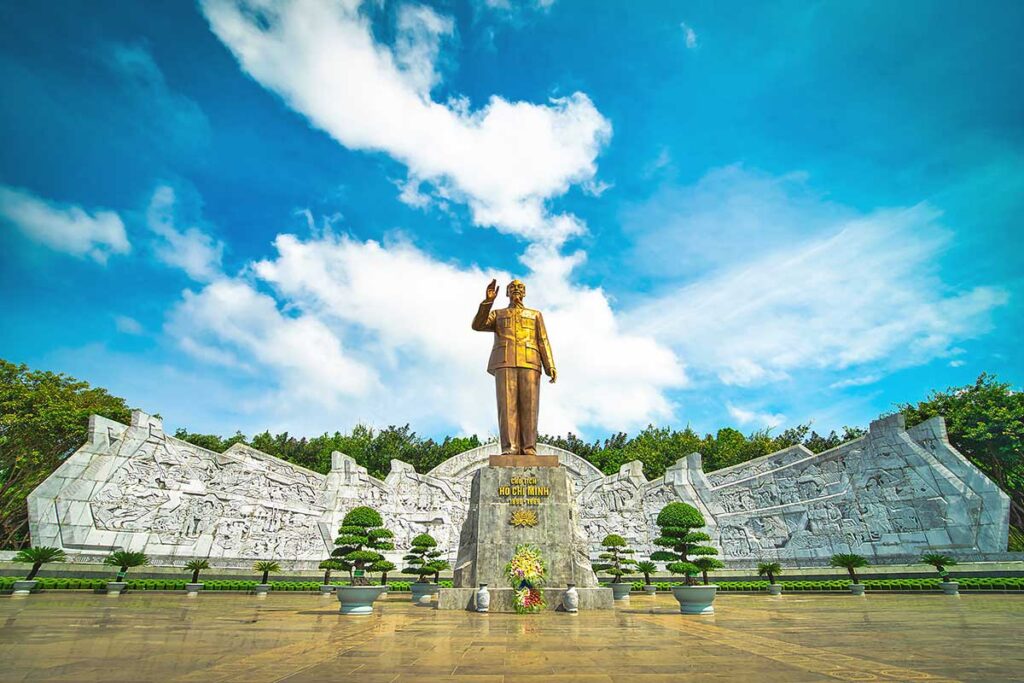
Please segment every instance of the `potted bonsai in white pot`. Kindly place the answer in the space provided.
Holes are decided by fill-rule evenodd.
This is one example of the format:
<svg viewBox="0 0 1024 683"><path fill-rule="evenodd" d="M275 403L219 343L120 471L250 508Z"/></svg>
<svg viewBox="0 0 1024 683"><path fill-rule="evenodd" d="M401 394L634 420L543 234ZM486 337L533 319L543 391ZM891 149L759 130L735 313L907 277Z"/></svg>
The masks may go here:
<svg viewBox="0 0 1024 683"><path fill-rule="evenodd" d="M616 534L609 534L601 541L604 551L598 556L604 562L593 565L594 571L602 571L614 577L611 585L614 600L628 599L631 587L631 583L622 582L622 576L627 573L625 567L635 565L636 561L628 556L636 552L629 548L624 538Z"/></svg>
<svg viewBox="0 0 1024 683"><path fill-rule="evenodd" d="M349 565L343 561L337 558L327 558L319 563L318 568L324 570L324 575L323 582L320 588L322 595L329 596L335 591L336 586L330 584L332 571L339 571L352 569Z"/></svg>
<svg viewBox="0 0 1024 683"><path fill-rule="evenodd" d="M851 581L850 590L853 595L864 596L864 585L860 583L854 570L868 566L867 559L857 554L847 553L840 554L834 554L830 559L830 566L839 568L843 568L848 571Z"/></svg>
<svg viewBox="0 0 1024 683"><path fill-rule="evenodd" d="M65 552L59 548L40 546L36 546L20 550L14 557L13 561L21 563L31 563L32 567L25 579L13 583L13 595L28 595L37 585L36 575L43 564L54 562L63 562L66 558Z"/></svg>
<svg viewBox="0 0 1024 683"><path fill-rule="evenodd" d="M423 533L412 539L410 550L403 558L408 566L402 569L402 573L419 576L418 580L410 585L412 603L425 605L430 604L432 597L438 593L439 587L437 580L439 576L439 572L449 567L449 562L439 559L444 553L436 548L437 542L431 535ZM435 583L430 583L430 576L435 577Z"/></svg>
<svg viewBox="0 0 1024 683"><path fill-rule="evenodd" d="M189 594L194 594L203 589L203 583L199 583L199 576L201 571L211 567L206 559L197 558L186 562L185 569L192 572L191 582L186 584L186 589Z"/></svg>
<svg viewBox="0 0 1024 683"><path fill-rule="evenodd" d="M776 562L760 562L757 567L758 576L767 576L769 582L768 591L770 595L776 596L781 595L782 589L781 585L775 582L775 576L784 572L780 563Z"/></svg>
<svg viewBox="0 0 1024 683"><path fill-rule="evenodd" d="M656 522L660 529L660 536L653 540L655 544L667 549L657 551L650 556L652 560L667 562L666 568L671 572L685 576L685 585L673 587L672 591L682 614L714 614L713 602L717 593L717 585L711 584L698 585L693 577L702 573L702 569L690 559L691 555L705 557L717 554L717 550L702 543L710 540L710 536L698 530L704 527L706 523L701 513L693 506L680 502L674 502L665 506L658 515Z"/></svg>
<svg viewBox="0 0 1024 683"><path fill-rule="evenodd" d="M647 560L638 562L636 566L636 570L642 573L644 577L644 584L643 589L647 595L654 596L657 590L657 586L652 584L650 579L650 575L657 571L657 565L651 561Z"/></svg>
<svg viewBox="0 0 1024 683"><path fill-rule="evenodd" d="M958 595L958 582L950 580L946 567L955 566L958 562L952 557L938 553L926 553L921 557L921 562L932 566L936 569L941 579L941 588L944 594L949 595Z"/></svg>
<svg viewBox="0 0 1024 683"><path fill-rule="evenodd" d="M134 567L145 566L149 564L149 560L145 553L121 550L114 552L104 559L104 564L120 567L115 580L106 584L107 594L113 596L120 595L124 590L126 585L125 579L128 569Z"/></svg>
<svg viewBox="0 0 1024 683"><path fill-rule="evenodd" d="M393 537L392 532L385 528L380 514L369 506L359 506L346 513L339 531L339 536L335 539L336 550L331 554L342 559L354 567L354 575L351 586L339 586L335 592L340 604L339 612L348 615L367 615L373 613L373 603L384 590L385 586L378 584L371 584L369 578L365 576L366 569L385 559L380 550L392 550L394 546L388 539Z"/></svg>
<svg viewBox="0 0 1024 683"><path fill-rule="evenodd" d="M269 574L272 572L279 572L281 568L278 562L271 560L262 560L254 563L253 567L254 571L261 572L261 581L255 588L255 592L258 596L261 595L265 596L270 591L271 587L269 583Z"/></svg>

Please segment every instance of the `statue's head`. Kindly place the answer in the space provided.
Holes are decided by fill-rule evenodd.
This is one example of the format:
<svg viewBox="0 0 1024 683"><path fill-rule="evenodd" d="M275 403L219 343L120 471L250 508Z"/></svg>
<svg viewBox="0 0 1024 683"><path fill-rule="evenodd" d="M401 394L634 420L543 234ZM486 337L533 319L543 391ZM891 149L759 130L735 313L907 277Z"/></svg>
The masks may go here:
<svg viewBox="0 0 1024 683"><path fill-rule="evenodd" d="M526 285L521 281L517 279L511 281L508 285L506 291L508 297L511 303L516 304L521 304L526 294Z"/></svg>

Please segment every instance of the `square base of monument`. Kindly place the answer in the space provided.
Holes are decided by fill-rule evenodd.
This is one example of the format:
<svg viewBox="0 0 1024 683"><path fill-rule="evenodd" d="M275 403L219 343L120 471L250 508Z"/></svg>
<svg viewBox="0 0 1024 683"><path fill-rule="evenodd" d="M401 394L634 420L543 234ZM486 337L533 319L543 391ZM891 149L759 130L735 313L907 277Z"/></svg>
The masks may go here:
<svg viewBox="0 0 1024 683"><path fill-rule="evenodd" d="M493 455L489 456L489 465L492 467L516 467L520 468L539 467L559 467L560 463L557 455L532 455L519 454L515 455Z"/></svg>
<svg viewBox="0 0 1024 683"><path fill-rule="evenodd" d="M437 610L461 610L476 611L476 598L477 588L441 588L438 593ZM580 611L599 610L614 610L613 594L611 588L577 588ZM488 588L491 599L488 612L501 613L515 613L513 588ZM546 603L546 611L563 611L562 600L566 588L542 588Z"/></svg>

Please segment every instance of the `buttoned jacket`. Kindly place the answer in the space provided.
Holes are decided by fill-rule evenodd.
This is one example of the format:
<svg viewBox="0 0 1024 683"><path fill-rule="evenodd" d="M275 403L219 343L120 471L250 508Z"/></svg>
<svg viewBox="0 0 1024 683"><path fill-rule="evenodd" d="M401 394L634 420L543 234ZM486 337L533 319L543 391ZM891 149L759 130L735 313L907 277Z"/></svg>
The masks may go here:
<svg viewBox="0 0 1024 683"><path fill-rule="evenodd" d="M479 331L489 331L494 333L494 341L487 369L493 375L498 368L527 368L542 370L550 376L554 367L553 358L542 315L538 310L518 307L512 307L491 311L493 302L484 301L480 305L477 313L472 322L472 329Z"/></svg>

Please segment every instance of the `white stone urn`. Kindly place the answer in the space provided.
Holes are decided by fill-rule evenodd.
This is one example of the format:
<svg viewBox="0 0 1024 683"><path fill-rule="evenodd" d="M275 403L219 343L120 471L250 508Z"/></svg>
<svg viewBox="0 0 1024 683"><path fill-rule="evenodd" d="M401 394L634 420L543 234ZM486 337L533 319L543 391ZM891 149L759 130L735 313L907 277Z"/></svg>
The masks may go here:
<svg viewBox="0 0 1024 683"><path fill-rule="evenodd" d="M341 614L346 615L358 616L373 615L373 602L385 591L385 586L381 585L374 586L337 586L335 593L340 604L339 610Z"/></svg>
<svg viewBox="0 0 1024 683"><path fill-rule="evenodd" d="M768 590L769 595L776 596L780 596L782 593L782 585L775 583L770 583L767 590Z"/></svg>
<svg viewBox="0 0 1024 683"><path fill-rule="evenodd" d="M865 588L864 584L858 583L851 583L850 587L850 591L852 595L859 596L863 596L865 593Z"/></svg>
<svg viewBox="0 0 1024 683"><path fill-rule="evenodd" d="M959 595L958 588L958 582L954 581L944 581L940 583L942 591L945 595L952 595L954 596Z"/></svg>
<svg viewBox="0 0 1024 683"><path fill-rule="evenodd" d="M264 596L269 593L271 588L270 584L257 584L254 589L255 594L259 596Z"/></svg>
<svg viewBox="0 0 1024 683"><path fill-rule="evenodd" d="M562 604L566 612L573 613L577 613L579 610L579 594L574 583L568 583L566 591L563 593Z"/></svg>
<svg viewBox="0 0 1024 683"><path fill-rule="evenodd" d="M320 592L322 597L330 597L334 592L337 586L326 584L322 584L320 587Z"/></svg>
<svg viewBox="0 0 1024 683"><path fill-rule="evenodd" d="M680 612L684 614L693 614L706 615L714 613L713 603L719 586L710 584L709 585L673 586L672 592L680 607Z"/></svg>
<svg viewBox="0 0 1024 683"><path fill-rule="evenodd" d="M106 583L106 591L108 596L118 596L125 590L126 586L126 582L111 581Z"/></svg>
<svg viewBox="0 0 1024 683"><path fill-rule="evenodd" d="M491 598L486 583L481 583L475 595L475 611L480 612L488 612Z"/></svg>
<svg viewBox="0 0 1024 683"><path fill-rule="evenodd" d="M198 583L187 583L186 586L187 593L191 595L198 593L201 590L203 590L204 584L200 582Z"/></svg>
<svg viewBox="0 0 1024 683"><path fill-rule="evenodd" d="M38 582L34 580L25 580L15 581L13 585L13 595L18 596L27 596L36 586Z"/></svg>
<svg viewBox="0 0 1024 683"><path fill-rule="evenodd" d="M613 599L616 601L628 599L632 584L624 582L614 582L610 584L613 592Z"/></svg>
<svg viewBox="0 0 1024 683"><path fill-rule="evenodd" d="M423 605L427 605L431 604L431 598L437 594L439 590L439 584L427 583L417 581L410 584L411 598L413 603Z"/></svg>
<svg viewBox="0 0 1024 683"><path fill-rule="evenodd" d="M655 596L657 592L657 586L652 584L644 584L643 588L645 592L648 596Z"/></svg>

